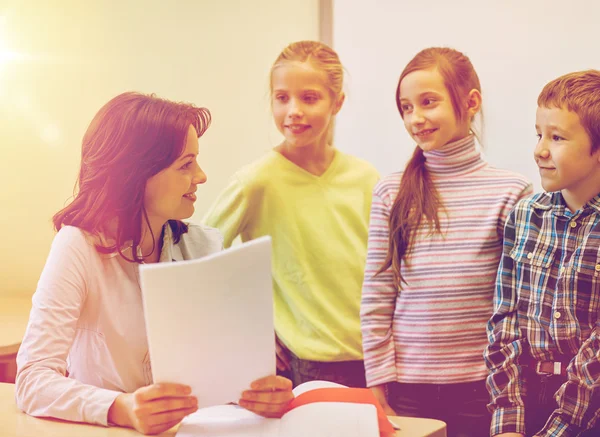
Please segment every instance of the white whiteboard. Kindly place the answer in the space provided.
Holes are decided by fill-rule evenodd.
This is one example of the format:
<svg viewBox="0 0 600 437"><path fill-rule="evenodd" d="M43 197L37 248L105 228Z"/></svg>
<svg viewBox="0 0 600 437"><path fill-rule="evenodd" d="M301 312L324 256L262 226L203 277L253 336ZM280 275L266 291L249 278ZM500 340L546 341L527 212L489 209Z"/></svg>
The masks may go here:
<svg viewBox="0 0 600 437"><path fill-rule="evenodd" d="M419 2L399 0L335 0L333 11L333 45L346 69L346 101L337 119L335 143L339 148L373 163L383 175L403 169L415 146L405 130L395 104L395 91L399 75L406 64L421 49L432 46L449 46L461 51L469 56L480 78L483 90L484 131L483 143L486 159L495 166L520 172L532 181L536 190L541 190L537 168L533 159L533 150L537 140L534 127L537 96L546 82L567 72L600 67L600 0L514 0L492 1L470 0L428 0Z"/></svg>

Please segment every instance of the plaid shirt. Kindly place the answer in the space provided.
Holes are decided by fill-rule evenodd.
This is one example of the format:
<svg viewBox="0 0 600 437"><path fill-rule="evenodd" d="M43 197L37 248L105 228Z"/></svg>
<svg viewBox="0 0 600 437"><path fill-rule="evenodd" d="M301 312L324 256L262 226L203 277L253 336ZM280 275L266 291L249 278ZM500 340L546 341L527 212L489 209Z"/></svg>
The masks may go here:
<svg viewBox="0 0 600 437"><path fill-rule="evenodd" d="M567 369L568 381L556 392L557 407L542 430L527 430L529 436L535 431L537 436L574 436L582 431L593 427L600 413L597 394L592 398L600 379L600 193L581 209L572 214L567 208L560 192L537 194L519 202L510 214L505 227L503 250L496 283L494 313L488 324L489 344L483 356L490 372L487 382L491 395L490 407L493 412L491 435L507 432L525 433L523 396L527 391L526 382L522 378L522 364L531 359L539 361L555 361L560 356L572 357Z"/></svg>

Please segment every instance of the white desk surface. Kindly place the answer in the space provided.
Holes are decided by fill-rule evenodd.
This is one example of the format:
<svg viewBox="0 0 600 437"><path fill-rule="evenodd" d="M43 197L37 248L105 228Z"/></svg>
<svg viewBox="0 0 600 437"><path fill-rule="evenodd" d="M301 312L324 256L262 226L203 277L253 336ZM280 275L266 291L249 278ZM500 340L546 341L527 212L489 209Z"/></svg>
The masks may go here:
<svg viewBox="0 0 600 437"><path fill-rule="evenodd" d="M14 384L6 384L0 383L0 428L2 437L37 437L41 436L50 437L133 437L142 435L133 430L115 427L105 427L67 422L51 419L34 418L23 413L16 407L14 399ZM396 432L395 437L446 437L446 427L443 422L434 420L402 417L392 417L391 420L402 428ZM176 427L159 435L159 437L175 437Z"/></svg>

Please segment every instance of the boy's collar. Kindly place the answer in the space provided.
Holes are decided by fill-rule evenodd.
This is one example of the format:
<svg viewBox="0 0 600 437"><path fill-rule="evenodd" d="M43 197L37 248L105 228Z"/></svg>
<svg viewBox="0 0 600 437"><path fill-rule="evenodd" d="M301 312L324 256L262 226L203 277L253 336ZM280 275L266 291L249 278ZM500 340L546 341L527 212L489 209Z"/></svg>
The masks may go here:
<svg viewBox="0 0 600 437"><path fill-rule="evenodd" d="M555 213L562 215L564 214L567 207L563 197L560 191L556 192L545 192L540 195L532 205L534 209L546 210L555 209ZM582 209L591 208L595 210L595 212L600 213L600 193L599 193L585 204Z"/></svg>
<svg viewBox="0 0 600 437"><path fill-rule="evenodd" d="M597 212L600 213L600 193L587 202L587 204Z"/></svg>
<svg viewBox="0 0 600 437"><path fill-rule="evenodd" d="M539 195L537 199L533 202L532 207L536 209L543 210L549 210L556 206L557 206L554 194L561 194L559 193L552 193L544 192ZM563 196L558 196L561 197Z"/></svg>

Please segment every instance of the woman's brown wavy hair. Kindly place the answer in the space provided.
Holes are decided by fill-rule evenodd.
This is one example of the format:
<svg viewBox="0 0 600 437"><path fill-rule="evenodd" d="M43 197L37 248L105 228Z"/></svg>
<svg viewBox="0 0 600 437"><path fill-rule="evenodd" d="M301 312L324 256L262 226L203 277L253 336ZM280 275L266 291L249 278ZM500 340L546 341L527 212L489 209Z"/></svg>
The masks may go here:
<svg viewBox="0 0 600 437"><path fill-rule="evenodd" d="M91 122L83 138L80 170L71 203L54 215L53 221L56 232L66 225L75 226L95 236L105 233L109 225L115 234L110 236L113 244L96 246L101 253L118 253L128 261L140 263L144 260L138 255L143 221L150 225L143 201L147 180L169 166L180 156L185 147L186 136L190 125L194 126L198 137L202 136L210 124L211 116L207 108L198 108L190 104L174 102L151 95L132 92L127 92L114 97L100 109ZM169 220L175 244L188 229L186 224L177 220ZM131 246L131 259L124 255L123 250Z"/></svg>

